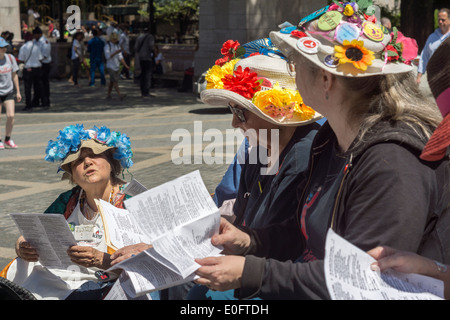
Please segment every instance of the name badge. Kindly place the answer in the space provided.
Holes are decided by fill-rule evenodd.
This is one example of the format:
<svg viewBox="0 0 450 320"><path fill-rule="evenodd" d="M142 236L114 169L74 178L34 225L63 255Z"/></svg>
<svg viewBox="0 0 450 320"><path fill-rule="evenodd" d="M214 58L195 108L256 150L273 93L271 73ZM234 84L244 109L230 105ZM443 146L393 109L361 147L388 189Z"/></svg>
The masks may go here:
<svg viewBox="0 0 450 320"><path fill-rule="evenodd" d="M80 226L75 226L74 235L76 241L81 241L92 240L93 238L94 229L95 225L78 225Z"/></svg>

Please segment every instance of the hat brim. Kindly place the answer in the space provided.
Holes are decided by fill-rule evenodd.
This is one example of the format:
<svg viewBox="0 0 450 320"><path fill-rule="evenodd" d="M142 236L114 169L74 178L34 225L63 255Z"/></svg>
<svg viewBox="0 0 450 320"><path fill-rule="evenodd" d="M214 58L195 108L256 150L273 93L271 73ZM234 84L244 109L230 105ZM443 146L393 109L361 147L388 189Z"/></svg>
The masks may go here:
<svg viewBox="0 0 450 320"><path fill-rule="evenodd" d="M268 122L280 126L301 126L309 124L319 120L324 117L315 111L314 117L308 120L301 120L299 116L295 115L290 119L285 118L281 120L272 117L266 114L255 105L251 101L236 93L225 89L209 89L201 92L200 96L202 101L206 104L214 106L227 106L231 102L240 106L243 107L259 117Z"/></svg>
<svg viewBox="0 0 450 320"><path fill-rule="evenodd" d="M331 73L340 76L346 76L361 77L409 72L413 70L412 66L401 63L389 63L385 64L383 60L379 59L374 59L371 65L367 67L367 70L363 71L358 69L351 64L348 63L340 64L336 67L327 66L324 62L327 56L334 54L334 45L326 45L324 39L318 39L321 43L318 52L309 54L302 51L296 46L299 39L288 34L272 31L274 32L270 32L270 38L275 45L288 57L294 52L298 53L319 67L326 70Z"/></svg>
<svg viewBox="0 0 450 320"><path fill-rule="evenodd" d="M76 152L69 154L62 163L61 167L65 172L70 173L71 171L71 163L79 158L81 151L82 148L87 148L91 149L93 153L97 155L102 153L110 149L111 149L115 148L111 146L108 146L93 139L88 139L90 140L83 140L79 148Z"/></svg>
<svg viewBox="0 0 450 320"><path fill-rule="evenodd" d="M427 161L438 161L442 159L447 153L447 149L450 145L450 112L441 122L434 132L429 140L425 146L420 158Z"/></svg>

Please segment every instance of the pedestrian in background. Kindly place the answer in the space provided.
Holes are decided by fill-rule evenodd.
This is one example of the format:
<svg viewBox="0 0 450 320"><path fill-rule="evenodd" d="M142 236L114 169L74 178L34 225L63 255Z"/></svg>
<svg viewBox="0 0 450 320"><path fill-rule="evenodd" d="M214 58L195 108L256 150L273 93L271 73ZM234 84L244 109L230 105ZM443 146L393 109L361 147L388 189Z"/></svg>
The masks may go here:
<svg viewBox="0 0 450 320"><path fill-rule="evenodd" d="M150 32L148 28L145 28L143 33L139 35L136 41L135 48L135 52L139 60L140 70L140 88L142 97L153 97L150 93L153 65L153 58L155 41L153 36Z"/></svg>
<svg viewBox="0 0 450 320"><path fill-rule="evenodd" d="M50 108L50 87L49 82L50 68L52 59L51 54L51 45L47 38L43 34L41 29L38 26L33 33L35 41L37 41L43 57L41 71L41 90L38 92L35 91L36 99L36 106L40 105L45 108Z"/></svg>
<svg viewBox="0 0 450 320"><path fill-rule="evenodd" d="M72 64L72 80L74 84L74 86L78 87L78 74L81 64L81 59L82 53L81 42L85 35L81 32L77 32L74 36L72 43L72 52L71 56Z"/></svg>
<svg viewBox="0 0 450 320"><path fill-rule="evenodd" d="M106 60L106 65L107 71L110 77L110 80L107 93L107 99L110 99L112 90L114 88L118 94L120 101L126 97L126 94L121 94L118 83L120 76L119 77L120 63L123 63L123 67L128 69L129 67L125 61L122 54L122 50L118 43L119 41L119 35L113 31L110 36L110 41L105 45L104 52Z"/></svg>
<svg viewBox="0 0 450 320"><path fill-rule="evenodd" d="M119 40L119 45L122 49L122 54L127 65L130 66L131 56L131 54L129 45L128 26L125 24L121 24L120 27L121 32ZM124 78L128 80L130 79L130 74L129 69L123 67L120 74L122 79L124 79Z"/></svg>
<svg viewBox="0 0 450 320"><path fill-rule="evenodd" d="M22 98L20 92L18 74L17 76L18 67L17 63L13 55L6 53L7 49L9 45L4 38L0 37L0 101L5 107L7 119L5 129L5 139L3 143L0 138L0 150L7 148L17 148L17 146L11 138L14 123L15 109L15 98L19 103ZM0 114L1 116L2 107L0 104Z"/></svg>
<svg viewBox="0 0 450 320"><path fill-rule="evenodd" d="M33 41L33 36L30 32L25 35L25 44L21 47L19 51L18 60L24 63L23 73L23 77L25 92L25 97L26 105L23 111L31 111L34 106L35 99L32 99L32 88L34 87L35 92L39 92L41 84L41 70L43 57L41 52L39 46L36 41Z"/></svg>
<svg viewBox="0 0 450 320"><path fill-rule="evenodd" d="M419 85L421 80L421 79L426 70L428 62L431 57L436 49L450 36L450 9L442 8L438 14L438 21L439 27L429 36L423 49L421 55L419 63L417 76L416 81Z"/></svg>
<svg viewBox="0 0 450 320"><path fill-rule="evenodd" d="M88 49L90 61L90 81L89 86L93 87L95 84L95 73L98 68L100 75L101 81L101 85L106 85L105 73L104 66L104 51L105 43L99 36L99 32L97 29L93 29L92 32L93 37L88 43Z"/></svg>

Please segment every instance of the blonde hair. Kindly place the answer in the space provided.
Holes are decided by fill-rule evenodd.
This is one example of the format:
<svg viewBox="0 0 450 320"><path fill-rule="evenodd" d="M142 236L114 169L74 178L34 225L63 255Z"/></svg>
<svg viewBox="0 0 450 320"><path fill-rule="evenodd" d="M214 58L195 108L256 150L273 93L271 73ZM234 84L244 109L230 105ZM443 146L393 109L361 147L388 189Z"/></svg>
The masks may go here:
<svg viewBox="0 0 450 320"><path fill-rule="evenodd" d="M349 109L348 122L356 121L360 123L359 133L351 149L355 149L365 143L365 135L381 121L400 121L408 124L425 143L428 140L441 121L442 117L433 98L426 98L419 89L413 72L381 75L362 77L355 77L335 76L337 80L342 84L343 89L343 100L351 104ZM302 55L293 52L289 55L291 60L295 59L293 55L300 58L302 63L306 66L310 76L314 78L318 76L320 68L314 64L306 60Z"/></svg>
<svg viewBox="0 0 450 320"><path fill-rule="evenodd" d="M431 135L442 119L434 100L425 97L420 91L415 81L414 73L409 73L391 74L385 75L353 78L349 77L337 77L338 81L341 81L346 89L347 95L356 95L353 99L349 97L348 101L351 101L352 105L350 109L349 120L358 119L360 123L359 133L354 148L364 143L364 138L369 131L378 123L382 121L400 121L410 126L415 131L419 138L425 142L429 139Z"/></svg>

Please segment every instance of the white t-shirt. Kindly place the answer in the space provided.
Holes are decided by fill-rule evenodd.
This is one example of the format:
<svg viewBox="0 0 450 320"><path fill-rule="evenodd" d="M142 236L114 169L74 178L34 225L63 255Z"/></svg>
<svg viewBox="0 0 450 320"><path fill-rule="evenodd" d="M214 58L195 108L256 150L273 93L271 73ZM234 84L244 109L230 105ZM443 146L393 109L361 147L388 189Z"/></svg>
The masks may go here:
<svg viewBox="0 0 450 320"><path fill-rule="evenodd" d="M24 62L24 68L38 68L42 66L41 62L43 59L39 44L34 40L32 41L28 41L20 48L18 58L19 60Z"/></svg>
<svg viewBox="0 0 450 320"><path fill-rule="evenodd" d="M0 61L0 96L4 96L13 91L14 87L12 79L12 72L17 72L19 68L15 59L12 55L8 54L5 54L4 59Z"/></svg>
<svg viewBox="0 0 450 320"><path fill-rule="evenodd" d="M112 54L118 50L121 50L121 47L117 44L111 43L113 42L109 42L105 45L104 50L104 52L106 60L107 60L106 64L106 68L116 71L118 71L120 67L120 62L123 58L123 56L121 52L111 57Z"/></svg>

